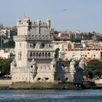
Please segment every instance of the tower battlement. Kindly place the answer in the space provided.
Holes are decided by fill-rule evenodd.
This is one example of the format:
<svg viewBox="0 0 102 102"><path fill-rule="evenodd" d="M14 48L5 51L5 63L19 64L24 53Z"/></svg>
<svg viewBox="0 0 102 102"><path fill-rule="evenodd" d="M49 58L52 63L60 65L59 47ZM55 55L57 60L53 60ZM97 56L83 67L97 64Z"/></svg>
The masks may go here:
<svg viewBox="0 0 102 102"><path fill-rule="evenodd" d="M31 34L33 29L33 32L37 34L41 34L45 32L48 32L49 33L51 29L51 20L47 19L45 22L41 20L38 20L34 22L31 22L29 18L27 17L22 20L18 19L17 18L17 22L16 23L18 35L26 35L30 33L31 31Z"/></svg>

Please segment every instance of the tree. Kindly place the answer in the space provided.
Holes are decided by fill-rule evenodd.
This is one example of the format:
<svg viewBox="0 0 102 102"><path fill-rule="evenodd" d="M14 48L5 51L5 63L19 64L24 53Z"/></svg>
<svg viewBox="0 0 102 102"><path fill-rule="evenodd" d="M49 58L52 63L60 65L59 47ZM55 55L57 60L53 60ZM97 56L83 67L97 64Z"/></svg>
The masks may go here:
<svg viewBox="0 0 102 102"><path fill-rule="evenodd" d="M102 74L102 61L94 60L90 60L92 61L88 62L87 67L87 71L89 75L91 78L97 76L99 76L99 78Z"/></svg>
<svg viewBox="0 0 102 102"><path fill-rule="evenodd" d="M59 50L61 49L57 48L55 51L55 58L59 58Z"/></svg>
<svg viewBox="0 0 102 102"><path fill-rule="evenodd" d="M9 40L9 41L4 44L3 43L3 48L14 48L15 46L15 42L13 40Z"/></svg>
<svg viewBox="0 0 102 102"><path fill-rule="evenodd" d="M79 39L72 39L69 41L74 42L81 42L81 40Z"/></svg>
<svg viewBox="0 0 102 102"><path fill-rule="evenodd" d="M12 59L8 58L10 59L4 59L0 58L0 76L3 76L10 73L10 64L12 61Z"/></svg>
<svg viewBox="0 0 102 102"><path fill-rule="evenodd" d="M99 37L95 40L99 41L102 41L102 37Z"/></svg>

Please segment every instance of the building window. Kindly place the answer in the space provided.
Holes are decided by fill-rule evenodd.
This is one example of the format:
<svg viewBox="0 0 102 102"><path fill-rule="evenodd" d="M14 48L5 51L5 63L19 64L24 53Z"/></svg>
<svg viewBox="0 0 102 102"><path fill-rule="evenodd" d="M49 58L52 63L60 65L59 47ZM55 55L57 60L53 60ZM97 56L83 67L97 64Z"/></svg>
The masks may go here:
<svg viewBox="0 0 102 102"><path fill-rule="evenodd" d="M39 80L41 80L41 78L36 79Z"/></svg>
<svg viewBox="0 0 102 102"><path fill-rule="evenodd" d="M40 48L44 48L45 46L44 42L43 44L42 42Z"/></svg>
<svg viewBox="0 0 102 102"><path fill-rule="evenodd" d="M38 51L36 54L36 57L38 57Z"/></svg>
<svg viewBox="0 0 102 102"><path fill-rule="evenodd" d="M67 79L69 78L65 78L65 81L69 80Z"/></svg>
<svg viewBox="0 0 102 102"><path fill-rule="evenodd" d="M53 45L49 44L49 47L52 48L52 46Z"/></svg>
<svg viewBox="0 0 102 102"><path fill-rule="evenodd" d="M34 51L33 56L35 56L35 52Z"/></svg>
<svg viewBox="0 0 102 102"><path fill-rule="evenodd" d="M84 56L87 57L87 55Z"/></svg>
<svg viewBox="0 0 102 102"><path fill-rule="evenodd" d="M50 51L48 54L48 57L50 57Z"/></svg>
<svg viewBox="0 0 102 102"><path fill-rule="evenodd" d="M20 48L22 44L20 42L19 44Z"/></svg>
<svg viewBox="0 0 102 102"><path fill-rule="evenodd" d="M42 54L42 57L44 57L44 51Z"/></svg>
<svg viewBox="0 0 102 102"><path fill-rule="evenodd" d="M42 69L42 66L39 68Z"/></svg>
<svg viewBox="0 0 102 102"><path fill-rule="evenodd" d="M35 48L36 44L34 43L30 43L30 48Z"/></svg>
<svg viewBox="0 0 102 102"><path fill-rule="evenodd" d="M50 66L47 68L51 69Z"/></svg>
<svg viewBox="0 0 102 102"><path fill-rule="evenodd" d="M27 76L26 79L27 81Z"/></svg>
<svg viewBox="0 0 102 102"><path fill-rule="evenodd" d="M50 79L46 77L45 80L49 80Z"/></svg>
<svg viewBox="0 0 102 102"><path fill-rule="evenodd" d="M36 44L34 42L33 44L33 48L35 48Z"/></svg>
<svg viewBox="0 0 102 102"><path fill-rule="evenodd" d="M30 57L32 57L32 52L30 52Z"/></svg>
<svg viewBox="0 0 102 102"><path fill-rule="evenodd" d="M45 54L45 57L47 57L47 51Z"/></svg>
<svg viewBox="0 0 102 102"><path fill-rule="evenodd" d="M58 78L58 81L60 81L60 78Z"/></svg>
<svg viewBox="0 0 102 102"><path fill-rule="evenodd" d="M32 42L31 44L30 42L30 48L34 47L33 46Z"/></svg>
<svg viewBox="0 0 102 102"><path fill-rule="evenodd" d="M18 54L18 60L21 60L22 56L22 52L20 51Z"/></svg>
<svg viewBox="0 0 102 102"><path fill-rule="evenodd" d="M39 57L41 57L41 53L39 53Z"/></svg>

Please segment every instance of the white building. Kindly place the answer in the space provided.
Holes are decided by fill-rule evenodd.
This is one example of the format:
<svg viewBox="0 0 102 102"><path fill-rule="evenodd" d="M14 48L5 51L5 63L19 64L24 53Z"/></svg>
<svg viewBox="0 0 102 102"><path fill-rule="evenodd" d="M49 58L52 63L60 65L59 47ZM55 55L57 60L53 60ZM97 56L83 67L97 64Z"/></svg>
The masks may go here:
<svg viewBox="0 0 102 102"><path fill-rule="evenodd" d="M74 58L74 59L79 60L83 58L86 59L101 59L102 57L102 50L96 51L98 50L84 50L82 51L79 50L75 51L65 51L64 54L64 59L66 59L70 60Z"/></svg>
<svg viewBox="0 0 102 102"><path fill-rule="evenodd" d="M102 57L102 49L90 49L92 48L88 49L84 49L84 47L82 48L75 48L74 44L75 45L76 44L69 41L55 41L53 42L54 44L54 49L59 48L60 49L59 52L59 57L64 60L68 59L69 60L73 59L74 57L75 60L79 60L83 58L86 59L101 59Z"/></svg>
<svg viewBox="0 0 102 102"><path fill-rule="evenodd" d="M5 29L1 29L3 30L0 30L0 36L2 36L6 38L10 38L11 37L10 32L10 30Z"/></svg>
<svg viewBox="0 0 102 102"><path fill-rule="evenodd" d="M6 58L6 59L10 58L10 52L5 52L4 50L0 50L0 58Z"/></svg>
<svg viewBox="0 0 102 102"><path fill-rule="evenodd" d="M33 83L38 82L54 82L55 80L55 70L54 51L54 47L52 41L53 41L53 37L51 33L51 24L50 20L45 21L47 22L41 22L43 21L39 20L36 22L31 22L29 18L24 18L24 20L18 20L17 23L17 36L14 37L15 45L15 59L11 64L11 70L12 82L29 82Z"/></svg>

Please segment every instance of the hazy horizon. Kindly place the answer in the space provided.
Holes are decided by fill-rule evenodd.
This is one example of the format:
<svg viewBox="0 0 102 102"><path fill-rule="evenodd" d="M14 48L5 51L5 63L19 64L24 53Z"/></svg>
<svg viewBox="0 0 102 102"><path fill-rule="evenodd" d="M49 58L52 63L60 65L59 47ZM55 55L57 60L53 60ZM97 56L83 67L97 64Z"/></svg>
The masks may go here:
<svg viewBox="0 0 102 102"><path fill-rule="evenodd" d="M10 26L14 25L15 27L16 23L16 19L19 18L21 18L21 20L24 16L28 16L32 21L38 20L36 19L41 19L45 21L46 21L47 18L51 19L52 23L52 28L56 29L54 30L71 31L77 31L90 32L94 31L97 32L102 33L102 28L101 30L102 24L101 20L102 18L102 0L0 0L0 13L1 11L0 20L0 24L6 25L10 25Z"/></svg>

